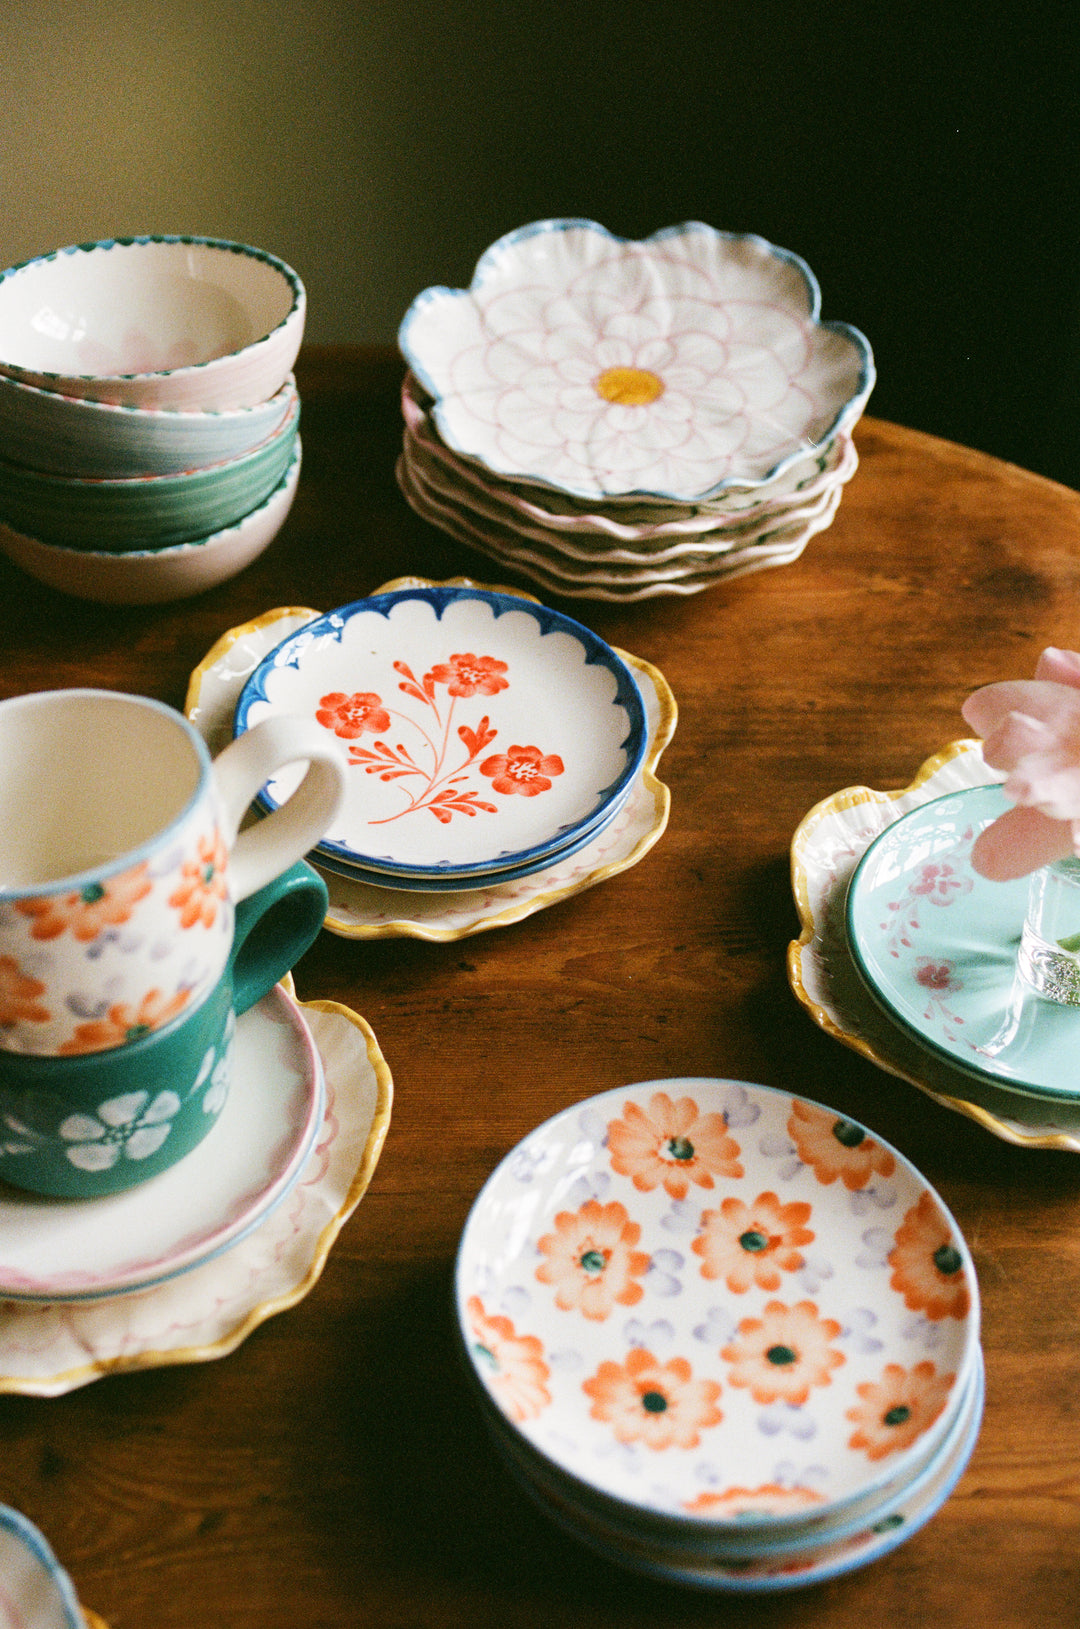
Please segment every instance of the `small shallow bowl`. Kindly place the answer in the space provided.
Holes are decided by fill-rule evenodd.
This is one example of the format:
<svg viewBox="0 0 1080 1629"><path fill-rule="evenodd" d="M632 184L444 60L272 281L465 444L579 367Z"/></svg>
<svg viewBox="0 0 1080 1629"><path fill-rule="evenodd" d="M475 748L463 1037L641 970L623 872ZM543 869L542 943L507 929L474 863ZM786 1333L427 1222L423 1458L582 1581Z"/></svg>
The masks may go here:
<svg viewBox="0 0 1080 1629"><path fill-rule="evenodd" d="M22 1514L6 1505L0 1505L0 1622L15 1629L86 1629L86 1621L81 1610L71 1578L61 1566L43 1534Z"/></svg>
<svg viewBox="0 0 1080 1629"><path fill-rule="evenodd" d="M121 405L213 411L253 405L274 396L291 371L300 346L306 314L306 292L297 274L285 262L259 249L225 240L193 236L151 235L70 246L16 265L0 274L0 372L40 388Z"/></svg>
<svg viewBox="0 0 1080 1629"><path fill-rule="evenodd" d="M103 603L124 604L162 603L196 595L236 576L268 547L283 525L293 503L300 474L302 449L297 435L289 468L264 502L238 522L201 539L156 549L109 552L62 547L18 532L0 522L0 550L31 577L76 598Z"/></svg>
<svg viewBox="0 0 1080 1629"><path fill-rule="evenodd" d="M260 445L283 424L298 395L292 374L272 398L252 406L214 412L121 406L46 390L0 373L0 460L63 476L114 477L141 475L171 475L240 456Z"/></svg>
<svg viewBox="0 0 1080 1629"><path fill-rule="evenodd" d="M238 735L263 718L285 711L315 717L344 742L353 779L337 824L317 847L316 854L394 878L475 877L535 860L600 827L613 803L625 797L639 770L648 745L647 715L631 670L618 654L581 624L530 599L467 585L408 586L345 606L312 621L271 652L248 678L237 705L234 729ZM274 808L291 790L288 773L264 788L263 805Z"/></svg>
<svg viewBox="0 0 1080 1629"><path fill-rule="evenodd" d="M530 224L499 239L481 256L469 289L429 288L414 300L398 329L401 353L432 403L431 416L444 443L501 479L535 482L581 498L604 501L635 495L684 502L713 501L729 487L761 487L856 423L876 377L866 337L850 325L820 320L820 287L804 260L751 234L722 233L700 222L683 223L640 241L622 240L591 220L553 219Z"/></svg>
<svg viewBox="0 0 1080 1629"><path fill-rule="evenodd" d="M969 1250L940 1198L899 1151L836 1111L778 1090L736 1081L698 1078L648 1082L601 1094L565 1110L533 1131L497 1167L475 1202L462 1235L456 1270L457 1316L467 1363L510 1438L546 1466L545 1477L630 1530L735 1558L845 1528L922 1472L940 1451L962 1408L980 1360L978 1287Z"/></svg>
<svg viewBox="0 0 1080 1629"><path fill-rule="evenodd" d="M67 547L109 552L168 546L201 538L232 525L259 506L279 482L292 459L300 418L299 398L295 396L281 424L257 446L239 456L171 475L142 475L103 479L55 475L0 461L0 520L18 532Z"/></svg>

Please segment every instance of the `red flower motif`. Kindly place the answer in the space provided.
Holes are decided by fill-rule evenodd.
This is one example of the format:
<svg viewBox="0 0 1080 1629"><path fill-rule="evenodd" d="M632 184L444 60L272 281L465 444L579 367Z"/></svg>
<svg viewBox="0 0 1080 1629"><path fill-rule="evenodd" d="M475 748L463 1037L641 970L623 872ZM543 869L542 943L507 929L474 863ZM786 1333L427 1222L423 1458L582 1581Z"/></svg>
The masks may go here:
<svg viewBox="0 0 1080 1629"><path fill-rule="evenodd" d="M528 798L551 789L551 777L563 774L564 768L563 761L556 755L543 755L538 747L512 745L506 754L491 755L479 765L481 773L491 778L493 790L506 795L518 793Z"/></svg>
<svg viewBox="0 0 1080 1629"><path fill-rule="evenodd" d="M920 986L932 992L943 993L959 987L958 983L953 979L951 964L946 961L939 961L926 957L920 957L917 961L914 974L915 980Z"/></svg>
<svg viewBox="0 0 1080 1629"><path fill-rule="evenodd" d="M372 692L347 694L334 691L322 697L316 713L316 720L342 739L351 740L365 733L378 734L390 728L390 716L378 694Z"/></svg>
<svg viewBox="0 0 1080 1629"><path fill-rule="evenodd" d="M507 671L507 663L493 657L459 653L451 655L449 663L437 664L431 668L428 677L438 683L445 683L450 695L466 698L478 695L492 696L509 687L509 681L501 676Z"/></svg>

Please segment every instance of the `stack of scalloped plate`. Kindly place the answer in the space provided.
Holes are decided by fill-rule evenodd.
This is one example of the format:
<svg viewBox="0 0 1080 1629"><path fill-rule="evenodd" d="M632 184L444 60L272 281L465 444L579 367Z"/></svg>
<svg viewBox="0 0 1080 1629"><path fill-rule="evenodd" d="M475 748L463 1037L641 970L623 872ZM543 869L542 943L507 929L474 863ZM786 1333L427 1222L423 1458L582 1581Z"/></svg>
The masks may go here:
<svg viewBox="0 0 1080 1629"><path fill-rule="evenodd" d="M414 301L401 324L398 342L409 367L403 387L404 442L397 473L404 494L418 514L557 594L618 601L697 592L728 577L795 560L811 537L829 525L858 462L851 434L875 382L872 354L864 336L849 325L821 320L819 286L805 261L752 235L727 234L693 221L639 241L623 241L591 221L554 219L535 223L499 239L480 259L469 289L429 288Z"/></svg>
<svg viewBox="0 0 1080 1629"><path fill-rule="evenodd" d="M567 1109L529 1134L493 1172L470 1212L457 1256L456 1305L466 1371L503 1460L526 1492L565 1530L611 1559L652 1575L722 1592L764 1591L815 1583L870 1562L903 1542L938 1510L961 1477L976 1444L984 1401L978 1289L969 1249L941 1198L900 1153L857 1123L817 1103L745 1082L696 1078L644 1083L605 1093Z"/></svg>

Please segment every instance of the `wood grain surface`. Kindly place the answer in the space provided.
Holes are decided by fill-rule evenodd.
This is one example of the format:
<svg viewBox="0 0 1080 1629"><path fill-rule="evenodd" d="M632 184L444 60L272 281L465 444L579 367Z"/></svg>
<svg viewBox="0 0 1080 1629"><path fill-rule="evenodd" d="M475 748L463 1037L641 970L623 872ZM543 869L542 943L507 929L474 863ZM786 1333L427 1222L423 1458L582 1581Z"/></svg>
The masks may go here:
<svg viewBox="0 0 1080 1629"><path fill-rule="evenodd" d="M393 1123L375 1176L310 1295L218 1361L113 1376L52 1399L0 1395L0 1496L43 1528L85 1602L113 1629L509 1629L640 1629L696 1625L1025 1629L1080 1621L1080 1155L1015 1148L875 1067L815 1027L788 987L784 956L799 927L789 884L789 840L811 806L846 785L902 788L929 755L966 733L959 705L978 683L1029 674L1043 645L1080 646L1080 495L975 452L867 417L856 433L861 462L833 524L793 563L685 598L620 605L550 601L663 672L679 701L679 725L659 769L673 796L668 831L637 868L514 925L444 945L403 938L359 943L324 933L294 973L299 996L343 1001L371 1023L394 1079ZM449 1299L454 1251L472 1200L497 1161L534 1125L577 1099L621 1084L680 1075L725 1076L793 1089L858 1118L898 1146L944 1195L970 1243L980 1276L988 1389L983 1429L970 1465L946 1506L906 1544L870 1568L797 1594L745 1599L711 1596L637 1577L595 1557L532 1508L503 1469L455 1364ZM190 672L223 632L278 605L339 606L404 573L532 586L442 535L411 512L395 486L400 365L391 354L333 350L302 354L304 472L293 513L271 549L235 581L188 602L143 610L94 606L40 588L0 561L5 628L0 693L94 684L149 694L182 708Z"/></svg>

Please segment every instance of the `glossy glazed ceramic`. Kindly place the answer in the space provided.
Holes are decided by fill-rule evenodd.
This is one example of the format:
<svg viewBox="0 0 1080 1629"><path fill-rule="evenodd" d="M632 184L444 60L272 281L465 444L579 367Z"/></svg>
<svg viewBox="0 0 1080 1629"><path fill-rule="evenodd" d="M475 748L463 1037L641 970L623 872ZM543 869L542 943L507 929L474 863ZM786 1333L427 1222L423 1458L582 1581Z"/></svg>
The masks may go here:
<svg viewBox="0 0 1080 1629"><path fill-rule="evenodd" d="M45 1537L29 1519L7 1505L0 1505L0 1623L7 1629L88 1629L71 1578L59 1562Z"/></svg>
<svg viewBox="0 0 1080 1629"><path fill-rule="evenodd" d="M587 220L557 219L533 223L499 239L481 256L469 289L429 288L412 303L399 330L399 345L411 369L433 400L432 415L443 442L501 477L532 480L586 498L645 493L685 502L709 499L729 485L766 482L857 419L874 383L873 361L866 339L848 325L821 322L819 285L803 260L752 235L728 234L692 221L632 243Z"/></svg>
<svg viewBox="0 0 1080 1629"><path fill-rule="evenodd" d="M278 534L292 506L300 476L302 449L297 435L290 464L280 481L263 503L233 525L190 542L146 550L129 549L119 553L66 548L18 532L0 522L0 549L31 577L76 598L103 603L126 604L154 604L197 595L237 575L263 553Z"/></svg>
<svg viewBox="0 0 1080 1629"><path fill-rule="evenodd" d="M127 406L218 411L253 405L273 397L288 377L300 347L306 314L306 293L297 273L275 256L243 244L196 236L161 235L109 240L63 248L12 267L0 275L0 372L40 388Z"/></svg>

